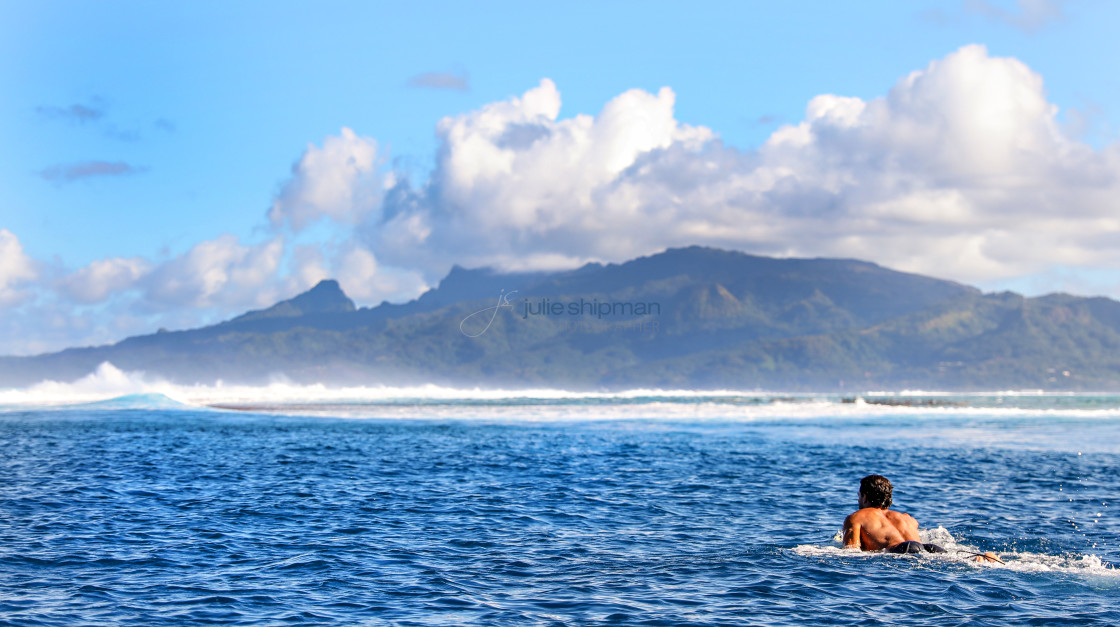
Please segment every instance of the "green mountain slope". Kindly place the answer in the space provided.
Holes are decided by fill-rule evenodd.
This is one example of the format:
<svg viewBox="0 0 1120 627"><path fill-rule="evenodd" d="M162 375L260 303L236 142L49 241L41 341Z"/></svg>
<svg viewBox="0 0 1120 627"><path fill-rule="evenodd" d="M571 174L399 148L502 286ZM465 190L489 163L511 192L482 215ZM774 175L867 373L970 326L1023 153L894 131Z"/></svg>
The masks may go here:
<svg viewBox="0 0 1120 627"><path fill-rule="evenodd" d="M1013 294L986 294L956 283L891 270L861 261L826 259L775 259L707 248L672 249L622 264L592 264L567 272L510 274L455 268L437 287L410 303L356 309L334 281L325 281L300 296L210 327L130 338L111 346L72 349L44 356L0 358L0 387L22 386L45 379L72 380L91 372L101 361L181 382L262 382L280 374L299 381L402 384L424 382L477 386L542 386L576 388L679 387L792 390L860 390L876 388L996 389L1001 388L1120 389L1120 302L1056 295L1030 299Z"/></svg>

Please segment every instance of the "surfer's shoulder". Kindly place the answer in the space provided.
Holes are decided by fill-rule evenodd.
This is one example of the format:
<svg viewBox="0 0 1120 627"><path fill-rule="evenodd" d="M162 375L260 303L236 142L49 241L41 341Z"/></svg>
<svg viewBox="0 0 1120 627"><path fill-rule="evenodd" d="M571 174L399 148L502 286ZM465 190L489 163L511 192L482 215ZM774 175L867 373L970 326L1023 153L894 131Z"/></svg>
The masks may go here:
<svg viewBox="0 0 1120 627"><path fill-rule="evenodd" d="M860 509L852 513L845 520L845 526L857 525L862 526L875 525L878 521L882 521L884 513L882 509L869 507Z"/></svg>

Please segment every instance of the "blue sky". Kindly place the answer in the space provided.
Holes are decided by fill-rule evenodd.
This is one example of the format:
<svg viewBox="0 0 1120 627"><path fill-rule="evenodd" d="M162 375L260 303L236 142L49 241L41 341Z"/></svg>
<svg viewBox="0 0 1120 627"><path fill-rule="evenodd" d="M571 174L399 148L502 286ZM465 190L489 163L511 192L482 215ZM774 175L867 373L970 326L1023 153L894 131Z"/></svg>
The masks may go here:
<svg viewBox="0 0 1120 627"><path fill-rule="evenodd" d="M982 286L1036 294L1059 290L1120 297L1116 192L1120 46L1113 35L1120 5L1102 1L967 2L824 2L322 3L0 2L0 309L0 353L30 353L208 322L297 293L325 276L336 276L361 305L410 298L437 281L453 263L511 268L568 267L590 260L619 261L674 245L700 243L774 255L855 257ZM972 178L950 167L975 158ZM948 119L946 130L913 139Z"/></svg>

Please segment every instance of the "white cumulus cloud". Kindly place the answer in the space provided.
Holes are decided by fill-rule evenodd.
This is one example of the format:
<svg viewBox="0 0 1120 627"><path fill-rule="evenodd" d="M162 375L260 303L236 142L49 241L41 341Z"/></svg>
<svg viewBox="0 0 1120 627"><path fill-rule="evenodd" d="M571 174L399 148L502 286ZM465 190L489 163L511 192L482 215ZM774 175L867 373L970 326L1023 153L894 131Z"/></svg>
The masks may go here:
<svg viewBox="0 0 1120 627"><path fill-rule="evenodd" d="M235 307L271 304L270 299L276 296L273 284L284 254L284 240L278 237L255 245L243 245L236 236L227 234L198 244L182 254L159 265L141 280L145 302L157 309L176 307L229 309Z"/></svg>
<svg viewBox="0 0 1120 627"><path fill-rule="evenodd" d="M711 130L678 123L673 112L675 96L667 87L655 94L633 89L614 98L598 114L559 119L560 93L548 79L523 95L440 121L438 163L431 179L418 188L396 189L385 197L382 213L359 228L364 241L385 266L422 269L431 281L455 263L513 269L571 267L588 260L616 261L678 245L707 244L777 255L856 257L903 269L972 282L1015 278L1059 265L1120 267L1120 220L1112 202L1120 190L1120 150L1115 146L1099 151L1064 134L1038 74L1017 59L994 57L981 45L966 46L902 78L883 97L868 100L825 93L809 101L803 121L781 127L755 152L724 146Z"/></svg>
<svg viewBox="0 0 1120 627"><path fill-rule="evenodd" d="M0 229L0 306L7 306L15 304L23 300L27 295L22 288L25 284L37 278L39 273L35 261L25 254L18 237L6 229Z"/></svg>
<svg viewBox="0 0 1120 627"><path fill-rule="evenodd" d="M143 258L136 257L132 258L112 258L97 260L58 281L58 288L73 301L85 304L101 302L113 295L133 287L139 279L146 275L151 270L151 264Z"/></svg>
<svg viewBox="0 0 1120 627"><path fill-rule="evenodd" d="M396 302L402 302L418 297L428 286L418 271L398 268L389 268L382 266L372 252L353 241L335 259L333 276L338 280L343 290L349 295L360 302L376 303L385 300Z"/></svg>
<svg viewBox="0 0 1120 627"><path fill-rule="evenodd" d="M384 220L366 231L372 248L392 265L422 267L431 278L447 270L450 262L515 269L525 267L569 267L604 255L603 235L626 236L615 228L620 220L630 224L641 212L621 215L602 198L642 157L677 146L698 151L715 136L709 129L681 124L674 117L675 94L667 87L654 94L638 90L627 91L608 102L598 115L558 119L561 103L557 87L547 79L521 96L489 105L475 112L443 119L436 128L441 142L436 172L424 188L413 194L399 194L388 199ZM617 241L611 259L648 250L648 241L636 247Z"/></svg>
<svg viewBox="0 0 1120 627"><path fill-rule="evenodd" d="M342 128L340 136L328 136L321 147L309 144L302 156L293 166L291 175L274 201L267 215L274 226L289 224L296 232L325 216L340 222L355 222L378 209L385 189L393 184L393 175L383 170L376 140L359 136L350 128Z"/></svg>

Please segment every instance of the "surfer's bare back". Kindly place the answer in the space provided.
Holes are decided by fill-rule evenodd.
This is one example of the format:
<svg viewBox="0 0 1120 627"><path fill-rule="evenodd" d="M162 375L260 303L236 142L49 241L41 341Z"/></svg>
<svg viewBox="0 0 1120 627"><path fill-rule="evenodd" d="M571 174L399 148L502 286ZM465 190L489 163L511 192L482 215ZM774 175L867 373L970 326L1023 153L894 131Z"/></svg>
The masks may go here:
<svg viewBox="0 0 1120 627"><path fill-rule="evenodd" d="M868 475L861 480L858 502L860 509L847 517L844 522L843 539L845 548L853 548L868 551L884 550L891 553L946 553L945 549L933 543L921 543L918 531L919 523L908 514L891 510L893 486L886 477L879 475ZM989 552L975 557L976 561L999 561L994 554Z"/></svg>

